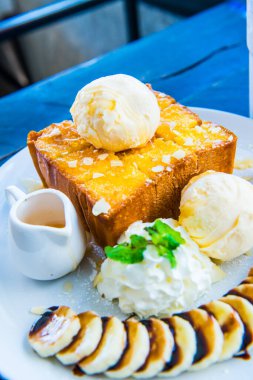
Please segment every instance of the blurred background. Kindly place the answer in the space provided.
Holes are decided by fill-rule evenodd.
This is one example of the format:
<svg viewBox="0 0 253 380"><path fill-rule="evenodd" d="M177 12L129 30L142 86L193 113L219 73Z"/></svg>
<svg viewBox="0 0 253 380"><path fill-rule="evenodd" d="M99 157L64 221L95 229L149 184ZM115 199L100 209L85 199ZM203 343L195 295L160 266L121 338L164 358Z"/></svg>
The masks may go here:
<svg viewBox="0 0 253 380"><path fill-rule="evenodd" d="M56 1L48 0L0 0L0 96L6 95L58 72L106 53L134 40L163 29L183 19L221 2L223 0L149 0L145 1L131 0L60 0Z"/></svg>

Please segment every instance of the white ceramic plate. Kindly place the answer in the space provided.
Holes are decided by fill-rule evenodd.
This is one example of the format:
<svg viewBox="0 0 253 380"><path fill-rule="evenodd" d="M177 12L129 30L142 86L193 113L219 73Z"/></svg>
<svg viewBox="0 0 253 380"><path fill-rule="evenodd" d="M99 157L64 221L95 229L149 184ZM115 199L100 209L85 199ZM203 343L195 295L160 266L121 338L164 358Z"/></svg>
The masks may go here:
<svg viewBox="0 0 253 380"><path fill-rule="evenodd" d="M10 380L52 380L56 379L67 380L76 378L69 369L62 366L54 359L46 360L39 358L31 349L27 343L26 337L30 327L36 317L30 313L31 306L48 306L64 304L72 307L78 312L90 309L97 311L101 315L113 314L123 317L117 306L101 299L90 283L94 275L94 270L90 261L87 258L76 272L61 279L50 282L34 281L26 278L17 271L8 251L8 217L9 207L5 200L4 190L6 186L14 184L22 187L23 180L27 178L38 178L31 161L27 149L24 149L6 163L0 169L0 299L0 374ZM253 121L247 118L219 111L198 108L194 108L201 118L222 124L236 133L239 138L239 153L246 158L253 157L253 149L250 144L253 140ZM227 379L232 380L252 380L253 366L253 359L246 361L234 359L227 362L215 365L203 371L196 373L187 373L180 376L178 380L202 380L204 375L205 380ZM211 299L218 298L245 277L248 270L253 264L253 256L243 256L223 268L229 273L226 279L214 286L210 294L205 297L205 301ZM84 379L104 379L104 377L91 377L85 376Z"/></svg>

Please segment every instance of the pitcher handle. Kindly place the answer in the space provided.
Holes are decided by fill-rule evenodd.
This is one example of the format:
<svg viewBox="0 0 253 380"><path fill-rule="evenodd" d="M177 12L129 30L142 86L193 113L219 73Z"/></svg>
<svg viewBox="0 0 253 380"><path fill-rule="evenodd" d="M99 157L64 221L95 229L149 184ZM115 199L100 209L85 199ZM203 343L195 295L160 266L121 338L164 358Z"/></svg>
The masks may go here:
<svg viewBox="0 0 253 380"><path fill-rule="evenodd" d="M11 206L19 200L25 197L26 194L17 187L15 186L10 186L5 189L5 195L8 202L10 206Z"/></svg>

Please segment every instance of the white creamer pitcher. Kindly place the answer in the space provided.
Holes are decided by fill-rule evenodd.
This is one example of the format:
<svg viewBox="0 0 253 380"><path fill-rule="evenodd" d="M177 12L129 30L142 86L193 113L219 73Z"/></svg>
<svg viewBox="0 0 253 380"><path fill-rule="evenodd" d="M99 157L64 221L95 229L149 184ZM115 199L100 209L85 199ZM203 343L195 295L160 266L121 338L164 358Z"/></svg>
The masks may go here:
<svg viewBox="0 0 253 380"><path fill-rule="evenodd" d="M15 186L11 186L6 189L6 197L11 206L9 219L10 241L10 251L16 263L19 270L28 277L39 280L49 280L59 278L76 269L84 255L86 247L86 235L75 209L73 205L66 195L57 190L51 189L42 189L29 194L25 194Z"/></svg>

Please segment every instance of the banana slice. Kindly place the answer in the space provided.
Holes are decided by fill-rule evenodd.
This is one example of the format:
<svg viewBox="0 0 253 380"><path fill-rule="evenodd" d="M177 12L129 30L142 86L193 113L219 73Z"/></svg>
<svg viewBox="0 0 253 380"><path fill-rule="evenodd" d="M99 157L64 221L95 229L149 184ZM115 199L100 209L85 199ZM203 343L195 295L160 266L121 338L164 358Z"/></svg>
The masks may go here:
<svg viewBox="0 0 253 380"><path fill-rule="evenodd" d="M36 352L42 357L47 357L55 355L58 352L69 345L72 341L74 337L80 329L80 322L78 317L69 307L63 306L58 307L53 307L48 309L41 317L32 327L29 333L28 339L31 345Z"/></svg>
<svg viewBox="0 0 253 380"><path fill-rule="evenodd" d="M253 307L251 303L246 299L236 295L228 295L224 297L219 300L221 301L228 304L234 308L238 313L244 325L245 329L245 334L241 348L241 350L249 350L253 345Z"/></svg>
<svg viewBox="0 0 253 380"><path fill-rule="evenodd" d="M249 272L247 277L240 283L242 284L246 284L246 283L250 284L253 283L253 268L251 268Z"/></svg>
<svg viewBox="0 0 253 380"><path fill-rule="evenodd" d="M128 344L121 358L117 364L106 373L107 377L118 378L124 378L130 376L144 364L147 358L150 351L150 346L149 335L147 330L145 326L141 323L134 319L129 319L124 322L127 333L127 340Z"/></svg>
<svg viewBox="0 0 253 380"><path fill-rule="evenodd" d="M220 301L213 301L208 304L201 307L209 313L213 315L218 322L221 329L223 333L224 340L221 354L219 358L219 361L227 360L234 356L241 348L244 336L244 326L238 314L231 306Z"/></svg>
<svg viewBox="0 0 253 380"><path fill-rule="evenodd" d="M97 347L102 336L102 321L100 317L95 313L91 311L87 311L78 315L80 322L81 328L78 334L70 345L59 352L56 356L61 363L65 365L75 364L85 357L91 354Z"/></svg>
<svg viewBox="0 0 253 380"><path fill-rule="evenodd" d="M102 337L95 351L90 355L86 357L78 363L79 368L85 373L92 375L93 374L101 373L105 371L110 367L116 364L119 360L125 348L126 344L126 333L124 324L116 317L106 317L102 318L103 326L103 330Z"/></svg>
<svg viewBox="0 0 253 380"><path fill-rule="evenodd" d="M149 334L150 344L150 351L148 356L144 364L138 371L134 373L134 377L139 378L149 378L154 376L164 368L165 363L169 361L171 357L174 346L174 341L173 336L167 324L160 320L155 318L151 318L148 320L144 320L140 322L147 328Z"/></svg>
<svg viewBox="0 0 253 380"><path fill-rule="evenodd" d="M253 276L249 276L245 278L241 283L242 284L253 284Z"/></svg>
<svg viewBox="0 0 253 380"><path fill-rule="evenodd" d="M220 356L222 350L223 342L223 334L218 323L214 317L208 314L205 310L199 309L195 309L188 312L180 314L179 316L189 321L196 333L197 341L197 350L194 359L193 363L189 370L193 371L205 368L209 366L218 360Z"/></svg>
<svg viewBox="0 0 253 380"><path fill-rule="evenodd" d="M253 306L253 284L242 284L237 287L233 289L228 292L229 295L236 295L238 296L247 299Z"/></svg>
<svg viewBox="0 0 253 380"><path fill-rule="evenodd" d="M173 316L173 317L162 320L170 327L174 337L174 349L171 358L167 362L162 371L157 375L160 377L168 377L175 376L179 374L188 369L192 365L196 351L197 347L196 340L196 335L191 324L187 321L177 316Z"/></svg>

